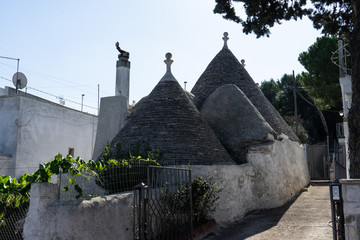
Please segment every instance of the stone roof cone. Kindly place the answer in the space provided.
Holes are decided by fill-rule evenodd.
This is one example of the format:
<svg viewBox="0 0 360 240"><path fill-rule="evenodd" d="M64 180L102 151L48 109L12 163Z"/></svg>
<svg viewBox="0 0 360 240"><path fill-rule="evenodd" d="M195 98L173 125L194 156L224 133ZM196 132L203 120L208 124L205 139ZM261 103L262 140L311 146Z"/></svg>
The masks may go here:
<svg viewBox="0 0 360 240"><path fill-rule="evenodd" d="M230 84L226 84L216 89L206 100L201 109L201 114L205 120L213 130L224 147L227 151L237 163L246 163L247 161L246 156L248 147L252 145L271 142L274 140L274 135L276 136L274 131L255 107L245 95L236 85Z"/></svg>
<svg viewBox="0 0 360 240"><path fill-rule="evenodd" d="M227 45L228 38L228 34L224 32L224 46L220 52L213 59L198 80L191 91L197 98L197 105L200 110L207 97L219 87L226 84L234 84L241 90L257 109L278 135L282 133L287 135L291 140L299 140L295 134L278 112L263 94L259 88L243 66L229 49Z"/></svg>
<svg viewBox="0 0 360 240"><path fill-rule="evenodd" d="M148 96L142 102L131 116L126 124L112 141L112 146L118 141L123 149L130 149L137 144L144 148L148 146L154 150L158 149L163 156L164 164L203 164L207 165L216 164L236 164L221 144L213 131L202 118L198 110L186 95L184 91L171 72L171 54L167 53L165 62L167 65L167 70L164 76Z"/></svg>

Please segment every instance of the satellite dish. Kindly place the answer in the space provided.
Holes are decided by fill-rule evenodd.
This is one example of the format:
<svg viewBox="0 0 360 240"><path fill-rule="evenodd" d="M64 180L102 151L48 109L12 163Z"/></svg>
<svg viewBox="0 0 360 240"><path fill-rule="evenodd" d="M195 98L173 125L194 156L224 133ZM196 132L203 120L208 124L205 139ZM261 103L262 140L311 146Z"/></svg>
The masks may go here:
<svg viewBox="0 0 360 240"><path fill-rule="evenodd" d="M26 76L22 73L20 72L18 72L13 75L12 80L13 83L16 88L17 89L21 89L25 88L27 84L27 80Z"/></svg>

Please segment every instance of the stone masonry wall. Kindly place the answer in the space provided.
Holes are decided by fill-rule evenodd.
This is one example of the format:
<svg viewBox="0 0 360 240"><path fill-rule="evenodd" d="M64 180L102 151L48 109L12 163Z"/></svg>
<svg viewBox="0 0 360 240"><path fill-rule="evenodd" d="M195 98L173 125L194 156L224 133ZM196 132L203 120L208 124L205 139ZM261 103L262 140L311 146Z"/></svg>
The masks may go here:
<svg viewBox="0 0 360 240"><path fill-rule="evenodd" d="M286 203L298 194L310 181L304 150L299 144L288 139L284 139L267 145L253 146L247 156L248 163L240 165L191 165L192 176L212 176L218 181L225 178L224 189L218 202L218 206L213 216L218 223L223 224L232 222L241 218L248 212L253 210L278 207ZM52 239L61 240L74 239L78 240L107 239L132 239L132 217L133 195L128 193L80 201L57 202L59 191L57 185L46 183L32 184L30 208L25 222L24 235L24 240L47 240ZM177 167L189 167L185 165Z"/></svg>
<svg viewBox="0 0 360 240"><path fill-rule="evenodd" d="M133 194L127 193L102 197L97 197L90 200L58 202L59 186L49 183L32 183L30 207L26 219L24 227L24 240L87 240L110 239L132 239L132 231L131 214L133 203Z"/></svg>
<svg viewBox="0 0 360 240"><path fill-rule="evenodd" d="M232 222L241 218L249 211L279 207L293 198L300 192L302 188L309 184L310 178L304 150L299 144L288 139L284 139L281 141L276 141L272 144L253 146L247 156L248 163L240 165L226 166L228 165L200 166L191 166L192 170L192 176L213 176L215 180L219 181L225 178L224 189L219 200L217 209L213 216L218 223L227 223Z"/></svg>

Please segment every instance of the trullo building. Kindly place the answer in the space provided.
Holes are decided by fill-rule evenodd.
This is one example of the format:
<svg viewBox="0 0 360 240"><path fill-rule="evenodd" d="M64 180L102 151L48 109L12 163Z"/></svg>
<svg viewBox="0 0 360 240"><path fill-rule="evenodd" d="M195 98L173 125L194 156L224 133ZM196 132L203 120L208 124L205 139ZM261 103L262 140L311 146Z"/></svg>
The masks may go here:
<svg viewBox="0 0 360 240"><path fill-rule="evenodd" d="M171 72L172 57L170 53L166 54L166 73L148 96L143 98L138 104L129 111L123 127L116 133L112 133L115 137L110 141L114 149L115 143L119 143L123 149L129 149L137 143L141 146L159 150L162 155L162 163L168 165L186 165L190 164L194 175L213 176L217 179L226 179L226 186L220 199L222 203L214 214L215 219L219 222L227 222L232 221L242 216L247 212L255 209L277 207L288 201L298 193L310 180L304 150L301 146L297 137L277 111L265 97L243 66L229 49L227 44L228 34L224 33L224 43L223 47L210 63L189 93L181 87ZM101 124L101 115L98 122Z"/></svg>

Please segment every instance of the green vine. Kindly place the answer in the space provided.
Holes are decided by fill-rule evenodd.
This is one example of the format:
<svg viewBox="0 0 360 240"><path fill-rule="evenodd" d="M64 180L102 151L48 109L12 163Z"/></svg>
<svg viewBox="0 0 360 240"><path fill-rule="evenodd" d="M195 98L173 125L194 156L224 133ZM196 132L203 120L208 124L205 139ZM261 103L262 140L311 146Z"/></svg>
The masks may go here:
<svg viewBox="0 0 360 240"><path fill-rule="evenodd" d="M64 157L60 154L56 155L50 162L39 164L39 169L31 175L27 173L21 176L18 180L9 176L0 176L0 226L4 224L5 209L15 209L19 207L28 205L30 200L30 188L32 183L43 182L51 182L51 175L70 174L71 178L68 181L68 185L63 188L65 192L69 191L69 187L73 185L77 194L76 199L83 198L83 190L76 182L76 176L82 176L88 178L88 175L81 173L90 172L95 176L95 182L97 185L111 193L121 192L133 189L132 183L140 181L146 182L146 172L143 170L149 165L159 165L153 158L158 159L160 155L158 152L145 151L147 159L132 154L140 151L129 151L126 153L122 152L119 144L112 151L109 144L104 149L102 158L95 161L93 159L86 162L79 157L75 159L70 155ZM197 177L192 180L191 188L182 185L175 195L165 191L161 193L165 203L166 202L175 204L173 209L169 207L169 211L185 211L190 191L192 192L193 212L193 220L195 225L199 224L207 218L215 209L216 203L223 188L221 187L223 180L219 182L215 182L212 177L207 178ZM88 197L95 196L90 194ZM127 157L126 159L118 157Z"/></svg>
<svg viewBox="0 0 360 240"><path fill-rule="evenodd" d="M67 186L62 189L66 192L69 190L69 186L72 185L77 193L76 199L83 198L83 190L76 182L76 176L83 176L89 178L81 173L86 172L91 172L96 178L96 182L100 187L104 187L103 183L105 174L109 169L119 167L130 167L136 163L148 165L158 165L156 161L149 159L142 159L140 156L136 157L132 156L128 159L121 159L117 160L112 158L104 159L104 158L94 161L93 159L86 162L79 157L75 159L70 155L64 157L60 154L57 154L50 162L39 164L39 169L31 175L27 173L21 176L18 180L9 176L0 176L0 226L4 223L5 209L17 208L21 205L29 204L30 198L30 189L32 183L43 182L51 182L51 175L58 175L67 173L71 175ZM89 197L93 197L93 195L89 195Z"/></svg>

